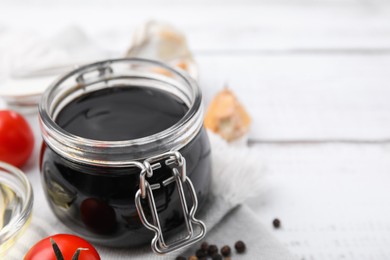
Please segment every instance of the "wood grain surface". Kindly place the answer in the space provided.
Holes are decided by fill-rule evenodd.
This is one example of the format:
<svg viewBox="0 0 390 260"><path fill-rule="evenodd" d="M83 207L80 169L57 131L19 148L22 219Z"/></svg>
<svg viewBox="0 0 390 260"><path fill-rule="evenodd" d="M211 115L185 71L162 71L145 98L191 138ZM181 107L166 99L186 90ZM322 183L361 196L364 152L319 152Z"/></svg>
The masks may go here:
<svg viewBox="0 0 390 260"><path fill-rule="evenodd" d="M390 5L385 1L303 1L249 1L199 1L54 1L5 1L1 4L0 33L11 30L32 32L49 38L70 26L79 26L107 52L114 56L122 55L129 45L132 33L137 26L150 19L166 21L173 24L185 32L200 69L200 82L206 103L226 84L235 92L252 116L253 124L250 136L251 150L259 156L259 167L264 167L266 175L264 180L266 189L261 197L251 199L249 203L264 224L296 255L303 259L390 259L390 249L390 137ZM274 230L270 224L275 216L282 220L282 229Z"/></svg>

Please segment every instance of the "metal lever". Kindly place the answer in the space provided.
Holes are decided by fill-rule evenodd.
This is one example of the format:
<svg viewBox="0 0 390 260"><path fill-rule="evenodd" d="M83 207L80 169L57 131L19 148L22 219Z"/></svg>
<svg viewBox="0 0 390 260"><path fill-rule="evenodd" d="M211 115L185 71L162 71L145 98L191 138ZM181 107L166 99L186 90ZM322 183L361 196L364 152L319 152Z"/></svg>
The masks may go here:
<svg viewBox="0 0 390 260"><path fill-rule="evenodd" d="M85 82L91 79L97 78L101 78L106 77L112 74L113 72L113 70L108 61L107 63L103 64L96 68L94 67L88 69L84 72L79 74L76 79L76 81L77 83L82 85L86 83Z"/></svg>
<svg viewBox="0 0 390 260"><path fill-rule="evenodd" d="M164 154L150 158L144 161L145 169L141 171L140 178L140 187L135 196L135 204L140 218L145 227L155 232L155 235L151 243L152 250L156 253L163 254L177 250L195 243L201 240L206 235L206 227L203 222L195 218L195 214L198 206L198 202L196 192L190 179L186 175L186 167L185 158L178 152L169 152ZM172 178L176 185L184 215L187 232L187 235L183 238L170 244L166 244L163 234L153 194L153 187L148 182L145 177L151 177L153 174L153 170L161 167L161 163L155 163L164 159L168 159L164 162L168 165L175 164L177 165L172 168L172 177L168 178L169 182L172 182ZM152 224L147 219L140 199L147 199L152 217ZM186 184L192 200L192 208L188 210L187 204L183 187L183 184ZM200 230L198 234L195 234L194 229L194 225L199 227Z"/></svg>

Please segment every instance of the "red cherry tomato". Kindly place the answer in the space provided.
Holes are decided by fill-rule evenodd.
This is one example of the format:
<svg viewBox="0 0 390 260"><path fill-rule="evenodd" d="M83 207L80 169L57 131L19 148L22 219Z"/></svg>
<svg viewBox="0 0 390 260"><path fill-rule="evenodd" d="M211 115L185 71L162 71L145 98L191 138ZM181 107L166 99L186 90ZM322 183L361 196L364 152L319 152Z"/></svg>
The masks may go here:
<svg viewBox="0 0 390 260"><path fill-rule="evenodd" d="M29 125L22 115L10 110L0 110L0 160L11 164L17 167L24 165L29 158L33 150L34 144L34 138L33 133Z"/></svg>
<svg viewBox="0 0 390 260"><path fill-rule="evenodd" d="M53 247L52 242L53 241L56 243L62 255L64 260L71 260L75 253L76 253L77 249L81 249L79 255L78 260L99 260L101 259L98 253L94 247L90 243L83 239L77 236L68 234L59 234L52 236L48 237L40 241L31 248L27 253L24 258L24 260L57 260L56 254Z"/></svg>
<svg viewBox="0 0 390 260"><path fill-rule="evenodd" d="M80 211L82 220L86 226L94 232L100 234L108 234L114 231L116 224L116 215L114 209L106 202L97 198L88 198L83 201L80 206Z"/></svg>

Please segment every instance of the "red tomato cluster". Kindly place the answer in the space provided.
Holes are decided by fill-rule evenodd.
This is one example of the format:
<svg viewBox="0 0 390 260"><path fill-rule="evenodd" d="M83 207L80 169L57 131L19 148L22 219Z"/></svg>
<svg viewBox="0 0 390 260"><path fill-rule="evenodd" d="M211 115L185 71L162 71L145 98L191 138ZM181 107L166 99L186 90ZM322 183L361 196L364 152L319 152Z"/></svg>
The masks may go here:
<svg viewBox="0 0 390 260"><path fill-rule="evenodd" d="M28 123L22 115L14 111L8 110L0 110L0 161L4 161L17 167L23 166L28 160L33 150L34 144L34 135ZM94 247L87 241L75 235L63 234L53 235L40 241L31 248L24 257L24 260L82 260L100 260L100 256Z"/></svg>

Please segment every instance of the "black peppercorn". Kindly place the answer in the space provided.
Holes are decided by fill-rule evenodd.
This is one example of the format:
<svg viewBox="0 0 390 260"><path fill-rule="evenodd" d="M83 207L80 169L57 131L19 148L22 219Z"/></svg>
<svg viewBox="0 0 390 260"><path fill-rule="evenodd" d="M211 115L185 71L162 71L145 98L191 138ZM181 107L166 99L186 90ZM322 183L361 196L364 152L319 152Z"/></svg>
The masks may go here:
<svg viewBox="0 0 390 260"><path fill-rule="evenodd" d="M203 242L200 247L200 249L204 251L204 252L208 252L208 249L209 247L207 242Z"/></svg>
<svg viewBox="0 0 390 260"><path fill-rule="evenodd" d="M215 254L212 256L212 260L223 260L223 257L219 254Z"/></svg>
<svg viewBox="0 0 390 260"><path fill-rule="evenodd" d="M218 247L215 245L210 245L208 249L208 254L209 256L213 256L213 255L218 253Z"/></svg>
<svg viewBox="0 0 390 260"><path fill-rule="evenodd" d="M223 256L225 257L230 256L231 252L231 250L229 246L226 245L222 247L220 251Z"/></svg>
<svg viewBox="0 0 390 260"><path fill-rule="evenodd" d="M272 223L273 223L273 227L277 229L281 226L281 222L280 221L278 218L275 218Z"/></svg>
<svg viewBox="0 0 390 260"><path fill-rule="evenodd" d="M244 242L242 241L237 241L235 244L235 248L238 253L242 253L246 250L246 246Z"/></svg>
<svg viewBox="0 0 390 260"><path fill-rule="evenodd" d="M203 251L202 249L198 249L195 254L198 258L208 257L207 256L207 252Z"/></svg>
<svg viewBox="0 0 390 260"><path fill-rule="evenodd" d="M175 260L187 260L186 257L182 256L177 256Z"/></svg>

